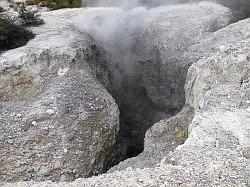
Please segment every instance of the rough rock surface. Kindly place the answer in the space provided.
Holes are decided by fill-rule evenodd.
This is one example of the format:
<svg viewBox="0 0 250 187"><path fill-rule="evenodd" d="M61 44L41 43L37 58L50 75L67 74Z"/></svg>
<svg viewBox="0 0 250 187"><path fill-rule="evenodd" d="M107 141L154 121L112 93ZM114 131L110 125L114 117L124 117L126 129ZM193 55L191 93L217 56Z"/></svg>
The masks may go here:
<svg viewBox="0 0 250 187"><path fill-rule="evenodd" d="M120 108L120 127L119 138L117 142L118 151L121 156L116 156L119 161L131 156L135 156L142 152L143 148L145 133L152 125L160 120L171 116L181 110L185 101L184 86L185 78L189 62L181 59L182 55L189 46L197 43L200 39L205 37L217 30L226 26L231 22L232 12L227 8L217 4L211 3L201 3L199 4L188 4L184 5L168 6L152 9L147 9L142 7L126 10L120 10L118 9L114 12L86 13L77 21L80 28L92 34L93 38L105 48L111 56L111 70L113 75L114 83L113 95Z"/></svg>
<svg viewBox="0 0 250 187"><path fill-rule="evenodd" d="M239 26L230 25L224 29L219 30L213 34L206 33L195 42L191 43L185 50L178 51L174 46L167 48L168 50L161 50L160 54L164 57L162 61L167 63L165 72L159 79L166 77L166 82L171 84L166 84L166 86L173 85L175 86L171 93L170 88L165 91L159 92L154 91L154 93L166 93L173 94L170 100L165 99L166 102L174 102L179 101L174 98L187 99L191 97L189 94L194 94L187 85L189 83L186 83L185 94L185 98L182 92L184 92L184 85L186 77L186 71L188 71L189 66L201 59L210 57L212 53L218 52L228 43L232 44L241 40L246 40L249 36L249 21L245 21ZM156 124L147 131L145 141L144 152L137 157L128 159L111 169L110 171L123 170L130 166L136 168L153 167L170 151L172 151L185 140L187 136L186 132L193 117L193 109L199 107L191 105L187 101L185 106L180 113L172 118L164 120ZM158 36L161 39L157 39L157 34L154 35L160 45L158 46L171 46L171 43L177 45L182 44L179 46L184 47L183 41L189 42L186 40L173 38L173 42L171 42L171 36L169 40L164 40L160 33ZM167 55L170 49L177 50L173 52L175 65L171 64L171 56ZM149 73L145 74L145 79L155 80L149 77ZM192 96L195 100L198 96ZM163 67L158 69L164 71ZM167 38L172 35L166 35ZM158 63L154 63L154 67ZM171 77L175 77L175 79L171 79ZM181 107L181 99L179 103ZM165 47L158 47L161 49ZM144 81L148 84L150 82ZM188 29L187 31L184 33L188 33ZM154 73L155 77L156 73ZM180 140L182 141L175 141Z"/></svg>
<svg viewBox="0 0 250 187"><path fill-rule="evenodd" d="M184 85L185 82L187 69L192 62L186 59L182 60L182 54L190 47L217 30L222 28L229 24L232 17L232 14L230 10L217 4L205 3L201 3L196 5L179 5L159 8L161 9L152 10L152 12L156 11L161 13L151 13L150 15L154 15L151 19L149 15L149 22L145 31L140 38L136 50L138 57L137 72L142 75L142 80L148 95L154 103L156 103L164 108L171 110L180 110L185 102Z"/></svg>
<svg viewBox="0 0 250 187"><path fill-rule="evenodd" d="M42 17L47 24L32 29L36 35L35 39L31 40L26 46L7 51L0 56L0 181L41 180L70 180L80 177L85 177L102 172L106 169L105 164L110 147L114 144L119 125L119 112L114 100L104 87L109 85L108 72L105 66L105 55L97 49L95 42L88 36L77 31L70 22L71 17L83 10L72 9L43 13ZM96 79L102 79L102 83Z"/></svg>
<svg viewBox="0 0 250 187"><path fill-rule="evenodd" d="M135 43L131 46L133 59L127 64L133 71L129 70L129 74L124 76L126 81L122 81L121 85L126 91L126 96L121 88L121 94L126 103L130 103L126 109L132 113L126 116L127 123L124 125L121 119L121 128L124 132L129 129L135 137L134 139L125 134L123 141L127 138L130 146L138 147L143 145L146 131L155 123L159 121L175 114L183 107L185 100L184 85L188 68L191 64L197 60L196 56L192 59L192 54L184 58L183 55L189 47L197 43L203 38L207 37L217 30L224 27L230 23L232 12L227 8L216 4L206 3L191 5L180 5L158 8L147 11L143 17L143 21L142 28L139 29L131 27L136 31L130 33L134 38ZM147 99L151 103L142 111L135 108L144 105L139 102L143 94L140 94L136 88L141 87L146 98L141 103L146 103ZM175 130L174 123L171 129L173 134L187 131L188 124L184 122L179 131ZM177 141L170 147L165 146L166 151L174 150L174 148L186 139L182 137L182 141ZM156 164L159 161L157 152L154 148L154 154L150 160L154 159ZM187 119L191 118L191 113L188 108L182 111L190 115ZM124 67L124 63L118 63L121 69ZM143 151L148 155L153 154L147 151ZM114 169L123 167L118 164ZM141 125L135 122L142 120ZM174 143L170 140L168 145ZM127 116L132 117L129 121ZM127 20L132 19L128 16ZM133 134L134 130L138 133ZM136 144L133 142L141 142ZM158 117L158 120L153 119ZM123 24L126 26L130 24Z"/></svg>
<svg viewBox="0 0 250 187"><path fill-rule="evenodd" d="M186 139L185 128L189 127L191 134L186 142L183 146L185 150L180 149L176 154L181 154L180 158L184 155L192 150L194 155L196 151L202 155L204 149L198 145L191 145L198 148L191 148L189 144L194 144L199 141L204 141L203 144L209 145L206 141L214 141L217 147L224 145L226 150L234 144L239 144L238 149L242 151L243 157L249 158L249 144L250 140L249 127L249 114L248 112L250 103L249 96L250 91L249 86L250 66L249 59L250 52L249 43L249 37L250 19L229 26L216 32L196 45L189 48L187 52L183 55L185 58L200 59L200 61L189 68L189 72L186 83L186 105L180 113L174 117L156 124L147 132L145 140L145 149L143 153L137 157L125 161L112 169L111 171L124 169L128 167L137 168L151 167L156 165L159 161L163 159L172 147L178 145L176 139L182 138ZM193 122L189 124L192 113L185 112L193 108L195 109L195 116ZM171 126L178 128L181 124L184 131L180 128L175 131L168 131ZM249 178L249 171L246 167L244 177ZM245 160L245 165L249 165L249 160ZM195 134L196 139L192 140L192 134ZM206 134L200 134L204 130ZM242 144L238 142L241 139ZM187 156L183 157L188 160ZM227 162L226 158L223 162ZM175 137L173 133L176 132ZM241 175L240 173L236 178Z"/></svg>
<svg viewBox="0 0 250 187"><path fill-rule="evenodd" d="M38 183L28 182L16 183L15 186L33 186L31 187L44 186L66 187L83 186L189 186L249 186L249 182L250 175L249 171L250 167L249 143L250 139L250 80L249 82L250 66L249 56L250 48L250 35L249 31L250 23L249 19L234 24L216 32L211 36L197 45L197 49L201 49L200 53L202 53L202 47L210 46L213 51L206 53L203 51L206 57L193 64L189 69L186 84L186 92L187 98L186 103L193 107L195 112L195 116L190 125L188 138L183 145L178 146L175 151L171 152L163 158L159 164L152 168L136 169L128 168L123 171L119 171L94 177L87 179L79 179L71 183L59 183L57 184L49 182ZM163 141L166 136L162 136L158 141ZM11 186L14 184L4 184L5 187Z"/></svg>
<svg viewBox="0 0 250 187"><path fill-rule="evenodd" d="M25 187L31 186L35 187L46 186L73 186L147 186L250 186L250 157L249 153L250 137L250 83L249 79L250 75L250 18L230 25L223 29L219 28L207 33L197 41L187 40L192 42L184 48L179 58L181 63L186 62L184 67L188 69L185 86L186 104L182 111L175 116L169 119L163 120L156 124L147 132L145 140L145 151L140 155L121 164L110 173L86 179L79 179L70 183L62 183L44 182L40 183L30 182L23 182L12 184L2 184L6 187L19 186ZM113 171L116 169L121 171Z"/></svg>

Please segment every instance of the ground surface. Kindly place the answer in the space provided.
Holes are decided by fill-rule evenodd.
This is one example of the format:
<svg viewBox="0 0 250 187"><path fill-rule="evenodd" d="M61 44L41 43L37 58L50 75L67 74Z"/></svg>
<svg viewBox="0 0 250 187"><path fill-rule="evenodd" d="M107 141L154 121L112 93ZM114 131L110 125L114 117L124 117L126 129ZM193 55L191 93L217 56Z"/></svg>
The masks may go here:
<svg viewBox="0 0 250 187"><path fill-rule="evenodd" d="M250 125L250 31L250 19L246 19L222 28L220 27L200 38L198 42L191 45L186 48L181 55L185 59L191 59L193 60L188 69L185 85L185 91L186 99L185 106L180 113L172 118L160 121L147 131L145 141L145 152L131 161L125 162L121 168L114 169L108 173L86 179L81 178L69 183L38 182L26 182L3 184L1 185L5 187L15 186L20 187L56 186L60 187L67 186L140 186L250 186ZM52 15L56 16L58 20L64 21L66 16L71 17L73 12L62 10L57 12L45 13L43 17L48 18ZM174 142L184 138L186 141L170 152L163 150L165 143ZM97 11L96 14L100 11L112 11L112 9L94 8L85 11ZM188 125L188 131L178 131L181 129L173 129L178 126ZM63 47L66 43L62 36L61 41ZM157 155L158 163L154 162L156 154ZM173 136L173 131L179 132ZM219 7L220 12L225 9ZM62 27L59 32L60 32L66 27ZM46 42L40 44L46 46ZM164 51L164 46L160 49ZM73 15L77 16L76 11Z"/></svg>

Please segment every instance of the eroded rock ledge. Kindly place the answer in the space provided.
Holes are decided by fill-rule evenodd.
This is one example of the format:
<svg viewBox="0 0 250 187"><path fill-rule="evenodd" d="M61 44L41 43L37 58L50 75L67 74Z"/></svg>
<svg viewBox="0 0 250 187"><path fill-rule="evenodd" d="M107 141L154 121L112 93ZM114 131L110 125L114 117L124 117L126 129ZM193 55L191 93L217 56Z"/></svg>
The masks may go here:
<svg viewBox="0 0 250 187"><path fill-rule="evenodd" d="M200 60L189 68L186 84L187 103L195 109L195 115L189 127L189 136L183 145L178 146L175 151L171 152L162 159L155 167L140 169L133 169L128 165L127 169L122 171L105 174L87 179L79 179L71 183L56 183L46 182L38 183L28 182L16 183L15 186L51 186L55 187L67 186L71 187L78 186L168 186L249 186L249 131L250 118L249 103L250 97L249 68L249 32L250 18L227 27L215 33L192 49L202 50L206 47L209 52L211 48L211 52L204 54L206 57ZM169 128L167 120L155 125L147 134L146 141L147 148L153 145L149 140L151 134L157 134L152 130L158 131L160 130L164 136L159 137L158 141L164 141L168 131L161 130ZM11 186L14 184L6 184L5 187ZM223 43L221 36L225 39ZM144 157L140 162L144 162ZM156 127L162 127L157 130Z"/></svg>
<svg viewBox="0 0 250 187"><path fill-rule="evenodd" d="M110 147L114 144L119 127L119 110L114 100L103 85L107 87L109 83L108 74L98 61L105 62L105 56L96 49L96 43L89 37L73 28L68 19L83 10L72 9L72 10L50 12L42 14L47 24L33 29L36 37L23 47L5 52L0 57L0 174L0 181L40 180L67 181L100 173L106 170L106 161ZM97 79L102 79L102 85Z"/></svg>

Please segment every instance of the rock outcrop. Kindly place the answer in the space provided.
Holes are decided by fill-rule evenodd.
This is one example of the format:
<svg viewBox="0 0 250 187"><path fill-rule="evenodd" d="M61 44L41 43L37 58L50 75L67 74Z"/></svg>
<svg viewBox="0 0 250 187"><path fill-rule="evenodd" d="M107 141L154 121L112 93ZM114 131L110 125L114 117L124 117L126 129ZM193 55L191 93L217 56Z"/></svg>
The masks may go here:
<svg viewBox="0 0 250 187"><path fill-rule="evenodd" d="M188 47L196 43L201 39L209 35L215 31L226 26L231 22L232 14L231 10L218 4L210 3L200 3L200 4L168 6L151 9L139 7L129 10L116 9L116 11L106 12L94 12L90 13L86 11L80 19L75 21L81 30L90 33L96 41L101 44L111 56L109 64L113 77L114 82L112 92L121 112L120 119L120 129L117 149L120 156L116 156L118 162L127 158L136 156L143 151L144 138L146 132L152 125L160 120L170 117L180 111L185 102L184 86L187 70L191 63L190 61L182 59L182 55Z"/></svg>
<svg viewBox="0 0 250 187"><path fill-rule="evenodd" d="M199 25L189 27L184 24L189 21L181 22L180 26L174 22L171 24L159 24L155 20L153 26L148 28L147 37L144 37L146 42L155 41L154 45L148 45L144 44L143 46L147 46L150 48L143 47L143 56L147 59L154 59L152 60L145 60L149 65L151 71L145 71L144 78L145 87L153 90L147 94L153 98L158 96L165 97L158 100L162 105L164 100L166 108L178 108L178 104L182 108L184 102L190 98L190 93L194 93L187 88L183 87L189 83L185 83L187 71L191 65L199 60L209 58L214 52L219 52L220 48L228 43L232 43L232 44L241 40L246 40L249 36L249 23L243 24L235 28L235 26L229 26L225 29L216 28L214 35L211 29L215 25L218 25L216 21L209 25L210 29L200 30L197 28L203 28ZM200 107L191 105L190 102L186 102L180 113L171 118L163 120L152 127L147 131L145 141L144 152L137 157L128 159L111 169L110 171L123 170L128 167L137 168L152 167L159 163L169 152L175 150L176 147L184 142L188 136L187 132L196 109ZM157 50L159 60L148 51L152 50L152 46ZM166 87L157 87L157 82L164 82ZM214 17L208 14L206 14L205 18L210 17ZM201 24L202 17L198 16ZM154 36L152 41L149 36ZM150 84L150 81L155 81L155 83ZM193 98L197 98L199 96L193 96ZM174 16L173 11L170 15ZM167 22L168 19L162 19ZM161 72L160 75L155 72ZM224 20L227 16L223 16ZM221 105L219 102L215 104ZM161 88L162 90L157 92ZM179 37L174 37L176 35Z"/></svg>
<svg viewBox="0 0 250 187"><path fill-rule="evenodd" d="M201 3L197 5L179 5L154 9L149 12L148 20L151 21L145 26L145 30L140 37L136 48L136 52L138 59L137 68L135 72L142 75L142 83L145 87L147 94L152 100L155 103L169 110L180 110L185 102L184 85L186 77L186 73L188 68L193 61L186 58L184 60L182 54L186 52L187 48L195 44L212 33L228 25L232 17L232 12L228 9L217 4L205 3ZM192 58L189 55L188 58Z"/></svg>
<svg viewBox="0 0 250 187"><path fill-rule="evenodd" d="M118 108L114 100L103 85L109 86L108 70L105 66L105 55L97 47L94 41L88 36L77 31L70 22L71 17L83 10L72 9L43 13L43 18L47 24L31 29L36 35L35 39L31 40L26 46L7 51L0 56L0 181L41 180L72 180L76 178L89 176L100 173L106 170L106 161L110 148L114 144L119 127L119 113ZM102 80L101 84L98 79Z"/></svg>
<svg viewBox="0 0 250 187"><path fill-rule="evenodd" d="M128 36L138 36L132 39L135 41L131 47L133 50L131 54L135 58L126 64L133 70L123 76L127 79L120 84L126 89L126 94L123 98L128 104L127 110L131 110L131 116L134 116L134 119L125 124L121 123L121 129L132 132L137 131L138 135L134 133L135 139L127 135L128 143L135 147L143 146L146 131L155 123L162 119L166 119L179 112L185 104L185 95L184 86L188 69L191 64L197 61L198 57L192 53L184 55L189 47L196 44L203 38L207 37L217 30L228 25L232 17L232 13L229 9L217 4L205 3L191 5L181 5L162 7L150 10L143 14L143 24L139 30L137 27L123 30L134 30ZM146 106L143 112L136 108L143 95L134 96L137 95L136 89L132 89L140 86L143 88L147 99L151 101L151 106ZM174 143L171 141L165 141L165 154L183 142L186 136ZM187 125L176 125L180 127L179 130L174 130L174 125L168 130L172 135L187 132L188 123L184 123ZM156 164L160 155L154 148L154 157L151 152L145 151L143 153L154 159L146 164L152 165L152 161ZM187 119L192 118L192 109L187 109L182 111L191 115ZM116 166L112 169L122 168L127 165L122 163ZM137 158L125 160L125 163L136 160ZM121 70L124 64L119 62L118 64ZM158 106L158 111L153 109L153 105ZM141 124L133 123L138 121L144 119ZM153 121L154 117L158 117L158 121ZM144 114L148 117L138 118ZM138 164L138 166L144 167L144 164ZM156 144L161 147L161 142ZM124 91L121 91L120 95L123 95ZM126 133L123 138L126 140ZM123 24L125 25L129 27L129 24ZM149 118L150 114L153 117ZM145 100L141 102L145 103Z"/></svg>
<svg viewBox="0 0 250 187"><path fill-rule="evenodd" d="M137 157L128 160L113 168L112 171L124 169L125 171L115 172L108 175L102 179L97 178L97 181L108 180L112 177L116 180L118 177L126 175L122 180L117 180L139 185L181 185L179 184L197 186L206 185L245 186L249 185L249 149L250 136L249 132L250 116L250 84L249 80L250 74L250 63L249 58L250 47L249 43L250 39L250 18L220 30L193 46L189 48L183 56L190 57L194 56L200 60L192 65L189 69L185 86L186 100L186 105L179 114L169 119L160 122L156 124L147 132L145 140L145 149L143 153ZM184 144L177 147L176 149L172 147L180 140L187 138ZM96 179L91 179L86 184L96 183ZM153 169L145 169L139 170L135 168L154 167ZM185 126L189 128L189 136L186 131ZM143 175L149 178L144 180ZM194 109L194 119L192 115ZM167 153L172 150L174 152Z"/></svg>
<svg viewBox="0 0 250 187"><path fill-rule="evenodd" d="M138 156L127 160L112 168L108 173L86 179L82 178L70 183L36 182L23 182L12 184L3 184L4 187L17 186L24 187L51 186L56 187L101 186L249 186L250 152L249 144L250 140L250 36L250 18L229 25L232 13L229 9L219 5L202 3L197 5L174 6L169 8L162 8L162 12L152 19L147 28L138 42L143 49L135 48L136 54L144 58L136 66L148 63L150 72L138 67L135 72L142 76L142 82L146 89L147 96L154 102L167 108L176 108L181 111L171 118L162 120L151 127L146 134L144 152ZM57 84L62 89L63 78L69 80L65 86L69 92L76 89L68 84L73 76L77 81L72 85L78 85L81 80L77 75L88 72L87 77L94 82L87 86L100 85L93 89L109 98L110 105L106 105L105 115L110 121L117 122L117 117L113 118L113 113L118 114L117 109L112 99L96 79L102 80L102 84L108 89L113 86L109 75L109 67L105 67L105 54L100 50L94 56L88 53L87 59L83 60L83 67L80 62L72 72L70 68L65 69L52 64L48 67L57 67L57 76L52 78L53 73L49 73L48 77L51 85L50 90L45 88L40 95L39 89L34 89L31 93L38 93L38 98L43 98L44 94L49 96L57 91ZM37 102L21 100L8 101L9 97L16 98L13 94L3 94L1 98L7 98L1 102L1 106L8 108L3 111L9 111L13 105L16 111L21 110L26 112L31 107L37 106ZM41 100L39 107L47 110L47 115L52 117L58 113L58 105L47 105ZM86 46L91 39L91 50L98 51L98 46L93 44L91 38L80 37L75 49L82 45ZM54 14L64 23L65 15L60 18L60 12L44 13L49 16ZM186 12L195 22L179 15ZM62 41L62 45L57 50L65 49L65 41L72 41L68 39ZM57 99L70 101L70 97L64 95ZM106 118L93 118L95 124ZM161 87L157 84L162 79L165 87ZM65 53L71 53L71 48L66 48ZM66 15L71 17L73 13L69 11ZM77 129L84 133L87 129ZM58 55L60 62L65 60ZM41 48L47 44L41 42ZM36 127L32 122L30 128ZM26 93L24 89L19 95ZM113 124L114 132L117 126ZM64 102L59 106L66 106ZM4 142L3 146L10 145ZM1 86L2 90L8 89ZM72 157L67 157L69 162ZM32 40L28 45L32 46ZM85 90L85 86L79 93ZM26 102L24 108L22 102ZM14 73L11 77L19 74ZM74 93L73 97L79 95ZM172 16L168 15L169 10ZM68 123L64 122L67 128ZM177 21L182 21L180 25ZM23 49L27 51L27 46ZM10 117L5 117L8 121ZM178 15L174 14L177 10ZM10 54L10 51L4 55Z"/></svg>
<svg viewBox="0 0 250 187"><path fill-rule="evenodd" d="M186 104L193 107L195 112L194 118L189 125L189 133L188 138L183 145L178 146L175 150L164 157L154 168L133 169L128 165L128 169L85 179L79 179L71 183L61 183L57 184L49 182L39 183L28 182L24 183L18 183L14 186L51 186L55 187L67 186L71 187L80 186L177 186L249 186L249 172L250 162L249 157L249 145L250 137L249 133L250 115L250 94L249 68L250 35L249 31L250 23L250 19L246 19L216 32L196 46L192 50L196 49L205 56L190 67L188 73L185 87L187 99ZM147 134L146 141L147 146L164 142L167 136L168 120L155 125ZM150 136L157 133L152 132L159 126L167 130L162 130L162 136L158 136L157 142L150 142ZM181 118L185 113L182 112L174 118ZM8 187L14 184L6 184L5 187ZM209 50L203 50L204 47Z"/></svg>

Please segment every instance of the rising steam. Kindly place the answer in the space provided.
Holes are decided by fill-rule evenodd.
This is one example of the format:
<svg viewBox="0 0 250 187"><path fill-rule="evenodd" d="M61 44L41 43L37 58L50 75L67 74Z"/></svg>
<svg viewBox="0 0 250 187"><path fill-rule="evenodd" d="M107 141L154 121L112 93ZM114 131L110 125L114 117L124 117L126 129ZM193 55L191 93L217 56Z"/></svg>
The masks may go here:
<svg viewBox="0 0 250 187"><path fill-rule="evenodd" d="M118 153L117 160L111 162L114 164L129 157L138 155L143 149L143 141L145 132L155 123L172 115L180 108L171 107L169 111L166 106L152 101L148 94L144 84L140 76L140 65L145 59L140 51L150 51L150 56L155 56L158 61L157 52L154 52L153 42L148 42L148 46L141 46L140 42L145 35L143 35L147 29L157 17L162 15L162 13L171 9L173 4L190 3L198 3L204 0L98 0L83 0L83 6L98 6L94 8L85 8L81 17L75 19L75 24L80 30L91 35L99 46L105 49L111 60L107 62L112 74L113 87L111 95L115 98L121 112L120 119L120 129L117 142L117 146L115 149ZM226 6L238 10L242 7L245 8L250 7L250 0L212 0L203 5L207 6L215 1L221 3ZM143 38L143 42L151 39ZM189 10L189 5L185 5L186 9ZM183 14L181 11L177 14ZM220 28L216 27L214 31ZM184 6L182 5L173 5L176 6ZM191 21L195 25L195 21ZM172 44L173 48L176 46Z"/></svg>

